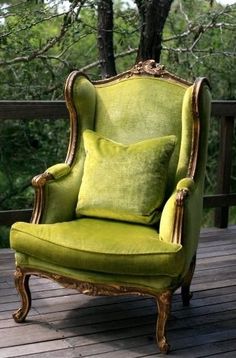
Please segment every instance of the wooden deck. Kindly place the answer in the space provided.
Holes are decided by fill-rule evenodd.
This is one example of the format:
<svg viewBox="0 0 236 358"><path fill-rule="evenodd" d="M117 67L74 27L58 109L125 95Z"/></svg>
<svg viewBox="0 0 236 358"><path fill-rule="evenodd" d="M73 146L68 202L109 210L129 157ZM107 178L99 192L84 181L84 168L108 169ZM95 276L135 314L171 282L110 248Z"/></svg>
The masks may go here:
<svg viewBox="0 0 236 358"><path fill-rule="evenodd" d="M18 307L19 301L13 282L14 261L13 254L10 250L2 249L0 253L0 357L55 358L77 358L81 357L106 358L120 358L151 357L160 356L154 340L156 315L156 304L151 298L121 297L89 297L79 294L75 291L62 288L55 283L43 279L35 278L30 279L33 293L33 305L26 323L16 324L11 317L12 312ZM236 226L226 229L218 229L206 230L202 232L198 253L197 266L192 287L194 294L190 307L183 309L178 292L174 297L172 316L168 325L168 336L172 346L171 357L220 357L236 357Z"/></svg>

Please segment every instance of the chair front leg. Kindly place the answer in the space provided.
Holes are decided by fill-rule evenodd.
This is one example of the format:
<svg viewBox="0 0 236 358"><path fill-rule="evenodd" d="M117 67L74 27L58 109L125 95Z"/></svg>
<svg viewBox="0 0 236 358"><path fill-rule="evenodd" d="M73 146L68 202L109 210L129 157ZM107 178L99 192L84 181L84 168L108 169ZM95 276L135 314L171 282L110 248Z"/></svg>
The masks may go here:
<svg viewBox="0 0 236 358"><path fill-rule="evenodd" d="M20 296L22 305L13 315L14 320L18 323L24 322L25 319L31 307L31 295L29 287L29 281L30 275L25 274L19 267L17 267L15 273L15 285Z"/></svg>
<svg viewBox="0 0 236 358"><path fill-rule="evenodd" d="M158 295L157 296L158 315L156 333L157 343L161 352L164 353L168 353L170 349L170 347L168 343L167 344L166 333L166 325L171 309L172 293L171 291L167 291Z"/></svg>

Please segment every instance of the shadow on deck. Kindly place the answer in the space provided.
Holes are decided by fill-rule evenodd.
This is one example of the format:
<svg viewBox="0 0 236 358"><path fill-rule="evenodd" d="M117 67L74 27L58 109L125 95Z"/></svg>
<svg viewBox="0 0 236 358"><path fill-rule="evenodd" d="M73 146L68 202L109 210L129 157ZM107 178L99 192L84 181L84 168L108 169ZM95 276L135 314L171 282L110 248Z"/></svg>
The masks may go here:
<svg viewBox="0 0 236 358"><path fill-rule="evenodd" d="M81 357L106 358L125 358L161 356L155 343L156 304L151 298L123 297L89 297L79 294L75 291L62 288L55 283L44 279L32 278L31 283L33 298L33 306L28 316L27 322L22 324L16 324L11 317L12 312L19 306L19 299L13 283L14 262L13 251L2 249L0 253L0 357L55 358L77 358ZM168 336L172 345L170 356L175 357L236 357L236 225L227 229L211 229L202 231L197 260L197 265L192 286L194 294L190 307L182 307L180 296L177 291L174 297L171 317L168 326Z"/></svg>

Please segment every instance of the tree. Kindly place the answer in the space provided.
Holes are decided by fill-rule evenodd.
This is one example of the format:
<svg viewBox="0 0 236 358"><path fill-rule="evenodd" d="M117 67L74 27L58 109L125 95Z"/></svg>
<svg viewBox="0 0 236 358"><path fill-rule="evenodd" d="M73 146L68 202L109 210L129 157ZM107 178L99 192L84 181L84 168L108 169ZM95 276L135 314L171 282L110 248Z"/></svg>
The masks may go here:
<svg viewBox="0 0 236 358"><path fill-rule="evenodd" d="M164 26L170 10L171 5L174 0L135 0L136 4L137 4L140 16L140 26L141 30L140 41L138 49L137 58L137 62L153 58L156 62L160 62L161 53L162 45L163 32Z"/></svg>
<svg viewBox="0 0 236 358"><path fill-rule="evenodd" d="M137 52L136 62L143 61L151 58L158 62L160 61L162 38L163 29L173 0L135 0L138 8L140 20L140 40ZM114 76L116 72L113 45L113 7L112 0L98 0L98 39L100 64L102 72L102 77L107 77Z"/></svg>
<svg viewBox="0 0 236 358"><path fill-rule="evenodd" d="M200 62L204 64L207 57L219 56L230 61L235 56L235 52L226 48L225 41L219 41L220 38L227 38L227 42L233 47L233 37L228 36L229 32L235 33L235 6L229 6L223 7L215 2L211 5L212 1L202 0L197 2L176 0L134 0L132 8L123 1L101 0L70 0L70 6L63 9L64 0L31 1L29 6L27 0L19 2L17 1L5 2L0 6L0 13L2 20L0 27L1 55L0 68L8 68L18 74L20 71L15 70L18 64L27 64L38 61L39 66L45 66L54 78L58 70L67 72L74 68L89 70L97 77L100 69L101 77L108 77L115 74L118 68L119 59L130 58L129 67L133 63L150 58L178 66L185 57L187 63ZM219 42L209 48L202 48L202 44L211 43L209 39L213 35ZM37 31L39 39L29 40L29 35L33 39Z"/></svg>

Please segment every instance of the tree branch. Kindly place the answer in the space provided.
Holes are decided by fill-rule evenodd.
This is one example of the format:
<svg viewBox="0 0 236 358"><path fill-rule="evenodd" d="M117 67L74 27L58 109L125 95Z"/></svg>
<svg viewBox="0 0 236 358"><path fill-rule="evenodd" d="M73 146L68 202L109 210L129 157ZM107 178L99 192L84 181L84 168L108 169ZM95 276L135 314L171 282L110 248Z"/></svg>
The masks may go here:
<svg viewBox="0 0 236 358"><path fill-rule="evenodd" d="M132 54L137 52L138 48L135 48L131 49L131 48L127 50L114 55L115 59L124 57ZM100 65L100 60L99 60L97 61L96 61L85 66L81 68L80 67L80 71L84 72L91 69L96 67Z"/></svg>
<svg viewBox="0 0 236 358"><path fill-rule="evenodd" d="M19 56L14 58L10 60L6 60L0 61L0 66L3 66L15 64L21 62L28 62L34 59L42 57L46 52L53 47L62 40L72 25L74 21L76 21L85 0L82 1L74 0L71 5L68 11L68 12L65 13L63 23L61 27L60 31L58 35L48 40L44 46L40 49L38 49L30 54L26 56ZM75 13L75 9L78 5L78 9Z"/></svg>

